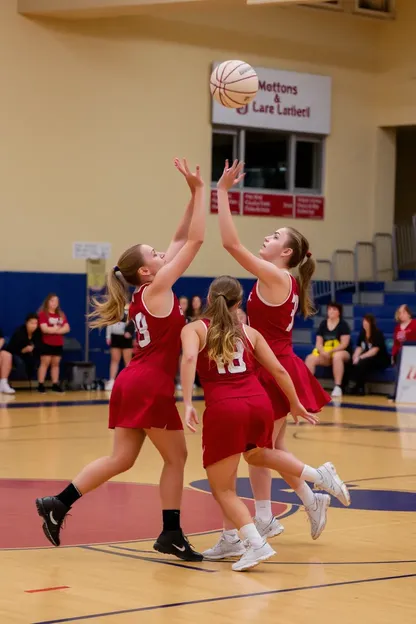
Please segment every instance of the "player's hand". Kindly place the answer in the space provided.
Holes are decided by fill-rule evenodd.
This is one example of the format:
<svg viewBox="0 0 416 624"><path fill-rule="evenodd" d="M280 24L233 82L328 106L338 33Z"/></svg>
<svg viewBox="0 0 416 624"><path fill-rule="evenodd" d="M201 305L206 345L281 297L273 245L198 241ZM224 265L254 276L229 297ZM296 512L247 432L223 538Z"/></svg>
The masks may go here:
<svg viewBox="0 0 416 624"><path fill-rule="evenodd" d="M353 359L353 363L354 365L358 364L359 360L360 362L360 356L358 355L356 357L355 355Z"/></svg>
<svg viewBox="0 0 416 624"><path fill-rule="evenodd" d="M195 173L192 173L189 169L188 164L186 159L174 158L174 164L175 168L184 176L189 187L192 193L195 193L196 188L204 186L204 182L201 177L199 164L198 166L197 164Z"/></svg>
<svg viewBox="0 0 416 624"><path fill-rule="evenodd" d="M303 418L313 425L319 423L319 419L317 415L309 413L300 402L290 405L290 412L296 424L299 422L299 418Z"/></svg>
<svg viewBox="0 0 416 624"><path fill-rule="evenodd" d="M230 168L229 163L227 159L225 162L225 167L222 175L220 179L217 184L217 188L224 190L229 190L236 185L244 178L245 174L243 171L244 167L244 163L240 161L235 160Z"/></svg>
<svg viewBox="0 0 416 624"><path fill-rule="evenodd" d="M199 422L198 417L196 412L195 409L192 404L190 405L186 405L185 408L185 421L187 426L192 432L196 432L196 427L194 426L199 424Z"/></svg>

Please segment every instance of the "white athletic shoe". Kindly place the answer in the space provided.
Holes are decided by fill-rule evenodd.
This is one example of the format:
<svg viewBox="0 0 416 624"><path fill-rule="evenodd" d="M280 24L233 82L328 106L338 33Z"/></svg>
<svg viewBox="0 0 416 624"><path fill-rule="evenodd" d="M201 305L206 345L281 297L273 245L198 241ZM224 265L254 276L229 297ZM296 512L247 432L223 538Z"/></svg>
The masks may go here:
<svg viewBox="0 0 416 624"><path fill-rule="evenodd" d="M349 491L346 486L337 473L333 463L327 462L317 469L322 478L322 482L314 485L315 489L323 490L337 498L345 506L349 506L351 502Z"/></svg>
<svg viewBox="0 0 416 624"><path fill-rule="evenodd" d="M284 527L279 521L276 517L272 516L272 518L268 521L264 521L256 517L254 518L254 522L257 529L261 536L265 538L271 538L279 535L284 532Z"/></svg>
<svg viewBox="0 0 416 624"><path fill-rule="evenodd" d="M232 566L233 571L242 571L247 570L256 566L262 562L267 560L277 554L270 545L266 542L259 548L254 548L251 546L248 547L244 555L236 562Z"/></svg>
<svg viewBox="0 0 416 624"><path fill-rule="evenodd" d="M325 528L327 520L327 510L330 504L330 496L326 494L318 494L314 494L316 500L309 507L305 507L305 510L308 516L311 528L311 536L313 540L317 540Z"/></svg>
<svg viewBox="0 0 416 624"><path fill-rule="evenodd" d="M215 561L231 557L241 557L247 551L242 541L238 538L232 542L228 539L222 534L218 542L211 548L201 553L205 559L211 560Z"/></svg>
<svg viewBox="0 0 416 624"><path fill-rule="evenodd" d="M105 385L105 391L109 391L111 392L113 388L114 384L114 380L111 379L107 381Z"/></svg>
<svg viewBox="0 0 416 624"><path fill-rule="evenodd" d="M15 390L9 386L7 379L6 381L4 381L0 382L0 393L11 395L13 395L15 394Z"/></svg>
<svg viewBox="0 0 416 624"><path fill-rule="evenodd" d="M331 394L332 397L335 398L341 398L343 395L342 389L340 386L336 385L333 390Z"/></svg>

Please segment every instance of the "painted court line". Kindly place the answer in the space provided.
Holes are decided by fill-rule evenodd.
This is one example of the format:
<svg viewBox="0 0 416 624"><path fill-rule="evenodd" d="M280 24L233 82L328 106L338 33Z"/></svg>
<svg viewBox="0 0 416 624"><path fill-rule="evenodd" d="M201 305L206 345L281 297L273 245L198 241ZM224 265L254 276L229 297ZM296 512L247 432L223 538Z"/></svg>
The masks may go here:
<svg viewBox="0 0 416 624"><path fill-rule="evenodd" d="M125 552L116 552L107 550L102 548L98 548L94 546L81 546L80 548L97 552L100 552L109 555L118 556L156 563L175 567L184 568L189 570L207 573L214 573L217 571L198 567L190 565L186 565L185 563L179 563L158 558L154 557L147 557L137 554L138 555L128 554ZM125 549L130 551L137 552L133 549ZM122 548L109 545L114 548Z"/></svg>
<svg viewBox="0 0 416 624"><path fill-rule="evenodd" d="M44 621L33 622L32 624L59 624L96 619L105 617L165 609L217 602L247 598L276 595L301 591L361 584L384 581L389 581L416 577L416 573L403 575L362 579L299 587L295 587L244 594L240 594L188 601L182 602L172 603L107 612L86 615L66 618Z"/></svg>
<svg viewBox="0 0 416 624"><path fill-rule="evenodd" d="M67 586L59 586L57 587L50 587L46 588L29 590L25 590L24 594L25 593L33 594L34 593L46 592L59 590L68 589L71 587Z"/></svg>

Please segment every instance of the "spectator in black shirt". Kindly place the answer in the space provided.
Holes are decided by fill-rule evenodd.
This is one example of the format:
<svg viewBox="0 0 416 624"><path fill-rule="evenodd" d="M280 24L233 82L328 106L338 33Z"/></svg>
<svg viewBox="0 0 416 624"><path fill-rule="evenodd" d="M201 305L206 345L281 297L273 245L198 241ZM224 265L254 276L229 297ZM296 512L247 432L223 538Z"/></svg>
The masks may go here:
<svg viewBox="0 0 416 624"><path fill-rule="evenodd" d="M26 318L25 324L19 327L13 334L9 342L0 353L0 393L9 394L15 394L15 390L9 386L8 380L13 364L23 363L28 377L31 378L35 370L35 349L38 350L41 342L41 333L38 327L38 318L36 314L29 314Z"/></svg>
<svg viewBox="0 0 416 624"><path fill-rule="evenodd" d="M313 375L317 366L332 367L335 385L331 395L335 398L342 396L342 382L345 369L345 365L351 358L351 351L350 338L351 331L349 325L342 319L342 305L335 302L328 303L327 314L327 319L321 322L317 332L315 350L306 358L306 364Z"/></svg>
<svg viewBox="0 0 416 624"><path fill-rule="evenodd" d="M370 373L386 369L389 366L390 358L386 347L384 335L377 327L375 318L372 314L368 314L363 317L363 326L357 341L357 346L353 355L353 362L352 375L356 384L353 390L354 394L365 395L365 384Z"/></svg>

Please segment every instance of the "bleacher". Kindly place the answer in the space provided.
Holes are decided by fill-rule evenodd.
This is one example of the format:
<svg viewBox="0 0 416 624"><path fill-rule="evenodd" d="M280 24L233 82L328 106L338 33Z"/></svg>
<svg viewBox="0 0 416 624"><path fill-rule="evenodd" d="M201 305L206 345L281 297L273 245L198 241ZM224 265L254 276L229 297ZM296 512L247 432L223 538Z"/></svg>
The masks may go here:
<svg viewBox="0 0 416 624"><path fill-rule="evenodd" d="M362 317L369 312L375 316L379 328L384 333L388 350L391 352L395 322L394 316L397 308L405 302L416 312L416 271L400 271L398 280L389 282L366 282L360 283L358 293L353 285L336 293L336 300L344 305L344 317L352 329L352 344L355 349L362 322ZM329 296L322 296L318 302L318 314L312 319L305 320L298 317L295 322L293 336L295 353L303 359L310 353L315 342L316 336L316 330L326 313L326 304L329 300ZM385 371L374 374L368 388L370 392L387 394L391 392L394 384L395 377L393 368L389 367ZM317 367L317 376L325 387L331 387L332 379L332 371L328 368Z"/></svg>

